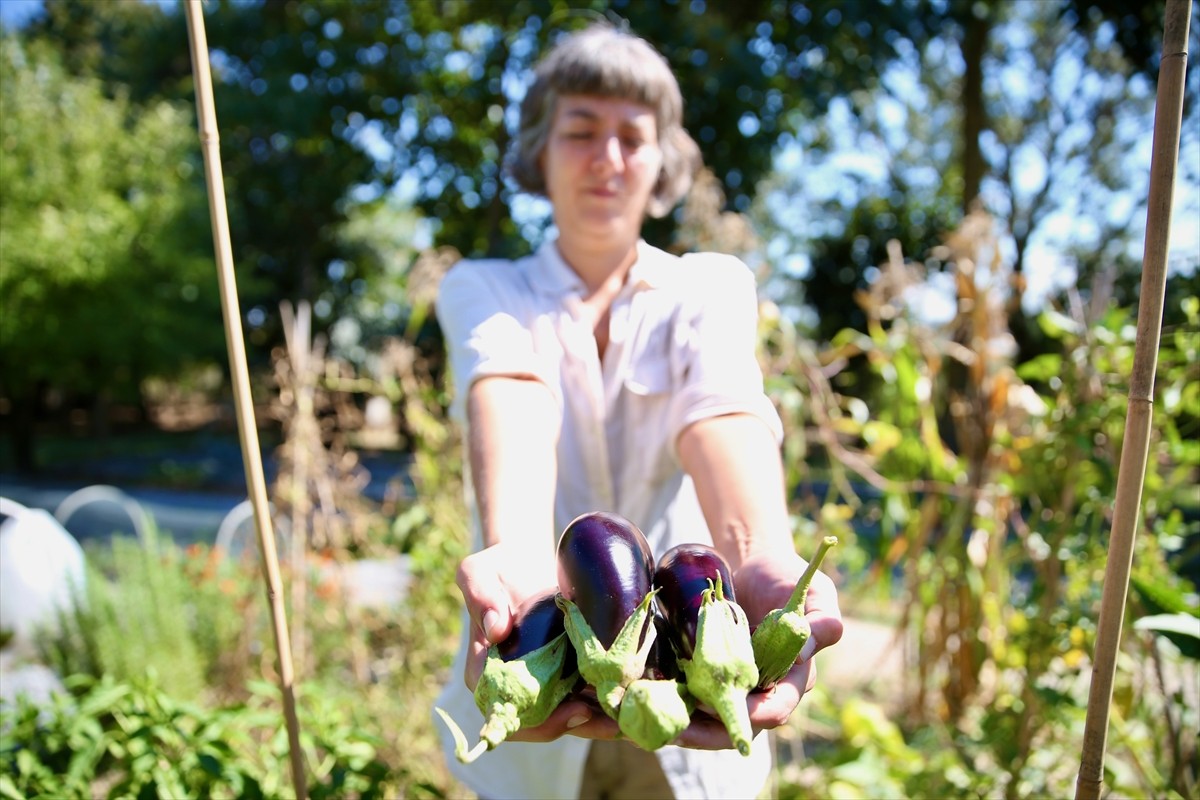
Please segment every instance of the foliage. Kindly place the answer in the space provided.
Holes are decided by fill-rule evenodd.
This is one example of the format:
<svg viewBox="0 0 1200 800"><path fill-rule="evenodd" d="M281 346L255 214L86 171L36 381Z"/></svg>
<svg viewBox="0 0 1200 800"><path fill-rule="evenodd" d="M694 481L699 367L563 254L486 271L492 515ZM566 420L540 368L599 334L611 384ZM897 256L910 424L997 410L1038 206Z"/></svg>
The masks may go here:
<svg viewBox="0 0 1200 800"><path fill-rule="evenodd" d="M1131 372L1134 327L1128 310L1076 300L1066 312L1047 312L1041 319L1044 331L1062 349L1018 365L1004 309L1007 264L986 217L976 215L950 237L943 259L954 268L959 314L945 326L931 326L918 312L921 265L903 261L897 248L870 289L857 296L868 320L866 333L846 330L822 353L803 346L780 315L768 315L765 345L769 373L797 378L771 382L793 438L811 450L792 457L832 471L830 486L801 535L834 532L868 550L868 572L852 586L898 604L908 662L899 728L867 726L872 746L861 748L842 708L839 762L831 777L800 776L816 790L842 795L849 774L858 796L886 794L1058 795L1069 791L1077 764L1053 755L1051 744L1079 741L1103 574L1126 412L1121 378ZM1157 394L1164 409L1152 440L1136 560L1140 600L1129 607L1133 617L1195 609L1194 567L1188 571L1183 547L1200 532L1194 497L1200 458L1188 441L1196 436L1197 301L1189 300L1184 310L1190 323L1164 337ZM1196 678L1198 664L1168 642L1180 629L1155 622L1126 645L1133 674L1122 677L1114 717L1119 734L1110 749L1110 786L1142 797L1174 792L1187 797L1196 785L1194 702L1186 686ZM909 748L941 755L925 765L904 756ZM889 741L901 742L895 760L877 761ZM853 374L852 395L839 388L840 377ZM856 516L873 526L846 526Z"/></svg>
<svg viewBox="0 0 1200 800"><path fill-rule="evenodd" d="M111 786L130 762L93 756L107 748L124 759L123 741L137 732L117 720L150 713L137 740L156 737L162 719L187 732L204 729L222 750L211 759L198 747L203 775L185 758L174 771L153 778L160 786L183 787L185 795L279 797L288 787L286 740L273 692L258 685L277 674L269 611L262 602L257 565L200 544L181 552L169 539L136 542L116 538L110 547L89 553L89 594L61 635L43 642L46 659L60 674L76 676L76 691L90 697L87 680L111 684L110 706L87 705L84 718L65 715L49 728L88 732L41 751L22 738L21 785L91 797L86 787ZM411 580L402 606L362 607L350 604L341 566L350 548L339 539L308 550L302 566L287 558L282 565L294 642L305 642L297 671L300 726L312 796L444 796L453 792L430 711L449 669L461 622L454 572L467 547L458 440L445 418L448 402L425 362L411 353L363 384L395 400L406 418L414 452L414 493L379 507L363 502L341 509L353 526L373 529L387 545L408 554ZM345 392L344 373L320 371L313 390ZM72 766L84 789L50 780ZM26 711L21 736L35 737L36 713ZM142 685L146 668L157 674L151 690ZM279 393L295 392L300 385L282 380ZM179 700L195 704L179 712Z"/></svg>
<svg viewBox="0 0 1200 800"><path fill-rule="evenodd" d="M523 82L533 62L558 33L601 19L620 21L658 46L676 69L687 101L686 120L733 208L747 208L759 182L771 169L775 146L840 95L873 87L908 37L921 37L927 18L939 19L935 4L906 1L873 6L868 17L837 1L758 0L734 5L672 2L662 5L603 0L569 4L558 0L525 0L509 3L361 0L353 4L308 0L300 3L222 2L207 5L206 17L236 260L267 281L268 289L248 291L244 302L268 327L249 331L255 344L277 341L275 310L278 299L314 302L319 322L335 320L361 284L383 280L385 263L375 248L348 249L342 233L360 205L399 200L413 205L429 222L436 246L450 246L467 255L518 255L541 238L547 220L502 175ZM100 4L55 0L27 35L61 51L73 74L99 77L110 96L129 91L137 104L190 97L189 65L180 56L185 36L183 16L150 4ZM669 242L674 220L651 224L650 238Z"/></svg>
<svg viewBox="0 0 1200 800"><path fill-rule="evenodd" d="M79 612L68 632L43 643L45 660L68 678L71 696L57 699L54 710L4 706L0 728L6 731L0 750L15 787L0 787L5 796L129 796L145 789L161 796L286 796L291 785L278 689L264 682L277 674L268 616L254 564L232 562L221 553L196 544L182 554L166 541L155 549L117 538L110 552L89 552L92 576L89 605ZM447 781L429 711L457 639L457 601L453 595L453 566L461 556L459 532L431 528L428 515L415 548L410 614L397 609L350 608L333 573L319 569L309 582L308 615L289 624L304 623L312 654L297 687L298 715L312 797L397 796L445 795ZM458 505L445 498L444 507L454 513Z"/></svg>
<svg viewBox="0 0 1200 800"><path fill-rule="evenodd" d="M934 254L935 237L959 223L977 202L967 185L968 161L978 159L977 201L996 220L1012 258L1010 327L1026 357L1051 347L1025 317L1075 278L1074 285L1116 288L1122 305L1133 302L1146 207L1155 84L1138 64L1143 47L1128 55L1113 37L1124 42L1125 14L1111 19L1098 11L1105 4L1060 2L1010 4L946 3L944 17L927 19L929 33L888 62L877 92L851 92L836 100L831 113L801 129L786 169L781 167L759 191L757 216L778 253L803 255L805 263L791 267L788 301L808 301L819 318L816 335L825 342L845 326L865 331L865 320L852 299L887 258L886 242L896 238L907 253ZM1181 153L1196 152L1195 109L1187 108ZM1180 182L1195 180L1194 158L1180 158ZM1194 255L1182 251L1177 266L1184 275L1196 271ZM968 35L981 13L987 36L978 44ZM984 76L977 97L968 92L968 80L975 71ZM1142 29L1142 42L1161 41L1161 22L1151 37ZM1161 3L1148 3L1144 10L1161 18ZM972 134L964 128L973 118L980 131ZM1081 18L1075 5L1092 8ZM970 143L979 141L979 153L972 155ZM1193 68L1188 86L1200 78ZM930 266L943 268L933 255Z"/></svg>
<svg viewBox="0 0 1200 800"><path fill-rule="evenodd" d="M233 563L203 556L198 547L185 554L167 538L161 538L151 523L146 540L115 536L105 547L88 547L87 583L76 605L60 627L63 633L42 643L43 659L63 675L85 674L128 682L151 670L157 673L159 686L173 697L187 701L202 700L216 676L230 668L222 655L238 651L234 646L244 621L245 599L254 587Z"/></svg>
<svg viewBox="0 0 1200 800"><path fill-rule="evenodd" d="M36 796L71 798L118 797L242 797L281 798L290 795L291 782L281 771L288 764L287 741L276 709L277 693L271 686L256 683L249 703L213 709L180 702L162 691L152 672L128 682L77 676L69 681L72 694L55 696L53 707L41 709L23 702L0 710L0 724L4 731L0 752L0 796L13 799ZM301 695L299 707L306 724L302 740L309 783L308 794L315 798L392 796L401 776L377 757L378 740L359 732L346 711L318 698Z"/></svg>
<svg viewBox="0 0 1200 800"><path fill-rule="evenodd" d="M105 97L95 78L68 76L54 51L5 35L0 41L0 95L5 99L0 121L0 204L3 208L4 248L0 282L3 392L26 412L44 383L63 391L136 399L140 380L150 375L173 376L198 360L217 358L223 351L220 326L194 324L217 316L217 285L206 258L212 243L200 221L206 205L191 176L196 172L186 110L164 100L143 108L132 106L124 96Z"/></svg>

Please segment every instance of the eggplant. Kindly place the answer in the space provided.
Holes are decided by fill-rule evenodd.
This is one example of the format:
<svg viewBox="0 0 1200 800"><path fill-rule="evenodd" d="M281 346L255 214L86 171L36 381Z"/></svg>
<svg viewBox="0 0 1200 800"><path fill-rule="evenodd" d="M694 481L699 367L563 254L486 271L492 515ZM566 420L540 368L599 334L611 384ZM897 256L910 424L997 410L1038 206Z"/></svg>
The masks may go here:
<svg viewBox="0 0 1200 800"><path fill-rule="evenodd" d="M577 653L580 675L595 688L599 705L615 720L626 686L644 676L649 652L657 638L651 607L654 595L652 584L654 560L645 536L634 523L616 514L593 512L578 517L565 528L557 544L558 588L557 602L564 613L567 634Z"/></svg>
<svg viewBox="0 0 1200 800"><path fill-rule="evenodd" d="M752 634L752 644L755 661L759 674L758 688L767 689L778 683L791 669L811 635L811 629L803 610L811 581L829 549L838 543L837 536L825 536L821 542L815 555L798 581L787 603L783 606L768 613Z"/></svg>
<svg viewBox="0 0 1200 800"><path fill-rule="evenodd" d="M688 543L675 546L663 554L656 567L653 580L658 608L670 632L670 641L679 657L691 659L697 634L697 625L703 591L708 588L710 580L721 580L725 599L736 602L731 572L727 560L713 547L697 543Z"/></svg>
<svg viewBox="0 0 1200 800"><path fill-rule="evenodd" d="M672 640L674 636L673 630L662 614L655 612L652 619L656 630L656 637L647 658L646 668L643 677L648 679L665 680L679 680L682 676L678 663L675 647Z"/></svg>
<svg viewBox="0 0 1200 800"><path fill-rule="evenodd" d="M758 683L758 672L754 659L750 627L744 611L734 599L731 572L725 558L712 547L699 544L687 544L674 547L663 555L655 572L654 584L658 592L658 607L674 631L679 666L684 675L688 692L716 712L730 736L731 742L742 755L748 756L753 735L746 700L748 694Z"/></svg>
<svg viewBox="0 0 1200 800"><path fill-rule="evenodd" d="M457 724L441 708L435 708L455 739L455 755L461 763L469 763L488 750L493 749L522 727L538 725L545 721L572 690L579 677L575 655L566 634L563 612L556 603L557 590L550 589L525 601L518 609L509 636L489 649L485 666L474 692L476 704L485 717L478 744L469 750L465 736Z"/></svg>

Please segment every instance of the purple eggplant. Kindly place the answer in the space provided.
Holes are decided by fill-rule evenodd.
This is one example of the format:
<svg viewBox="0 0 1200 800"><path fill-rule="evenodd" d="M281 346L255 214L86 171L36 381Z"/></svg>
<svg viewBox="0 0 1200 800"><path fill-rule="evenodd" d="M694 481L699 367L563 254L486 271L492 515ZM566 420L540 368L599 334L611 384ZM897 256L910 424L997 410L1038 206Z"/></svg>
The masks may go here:
<svg viewBox="0 0 1200 800"><path fill-rule="evenodd" d="M643 677L650 679L667 680L678 680L682 677L678 663L675 646L672 641L673 637L673 631L670 625L660 613L654 613L653 618L653 623L656 630L656 637L647 659L646 670Z"/></svg>
<svg viewBox="0 0 1200 800"><path fill-rule="evenodd" d="M718 715L729 734L732 743L742 755L749 755L752 731L745 697L758 681L749 623L744 612L734 599L731 574L726 560L712 547L699 544L685 544L673 548L663 555L654 577L659 609L673 629L679 665L684 675L688 692Z"/></svg>
<svg viewBox="0 0 1200 800"><path fill-rule="evenodd" d="M646 539L637 526L616 514L596 512L579 516L567 526L559 540L557 549L559 590L565 599L572 601L579 609L604 648L609 648L651 588L654 560Z"/></svg>
<svg viewBox="0 0 1200 800"><path fill-rule="evenodd" d="M675 546L666 552L659 561L654 572L653 585L657 590L656 603L670 630L670 640L680 658L691 659L697 635L697 626L703 591L710 587L710 582L720 580L725 598L730 601L736 601L730 569L727 560L713 547L697 543L688 543Z"/></svg>
<svg viewBox="0 0 1200 800"><path fill-rule="evenodd" d="M501 642L496 645L497 654L505 662L512 661L531 653L552 642L565 632L564 615L556 603L554 590L549 590L528 599L518 611L509 635ZM573 658L573 651L569 651L567 655Z"/></svg>
<svg viewBox="0 0 1200 800"><path fill-rule="evenodd" d="M442 709L435 708L454 736L456 757L463 763L470 763L485 751L493 749L522 727L540 725L571 691L579 678L575 654L565 633L564 615L556 602L556 590L549 590L525 601L516 612L512 630L504 640L490 648L485 666L474 692L476 704L485 717L478 744L469 750L464 733Z"/></svg>
<svg viewBox="0 0 1200 800"><path fill-rule="evenodd" d="M829 549L838 543L837 536L825 536L819 546L817 552L798 581L787 603L783 607L770 611L753 632L752 643L756 664L759 670L759 688L770 688L780 681L792 668L811 635L811 630L803 611L810 583Z"/></svg>
<svg viewBox="0 0 1200 800"><path fill-rule="evenodd" d="M578 517L567 526L560 537L557 549L559 591L557 602L564 612L567 634L577 653L580 675L595 688L600 706L615 720L626 686L644 675L649 651L656 639L656 630L651 621L653 557L644 535L634 523L616 514L593 512Z"/></svg>

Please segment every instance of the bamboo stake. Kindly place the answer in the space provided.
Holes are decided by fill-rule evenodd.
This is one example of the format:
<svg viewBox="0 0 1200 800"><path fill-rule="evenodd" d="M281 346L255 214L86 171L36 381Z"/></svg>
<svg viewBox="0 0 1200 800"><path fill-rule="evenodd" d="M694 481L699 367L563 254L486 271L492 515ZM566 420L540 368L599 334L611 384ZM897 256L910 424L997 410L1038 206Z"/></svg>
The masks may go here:
<svg viewBox="0 0 1200 800"><path fill-rule="evenodd" d="M1167 255L1181 123L1192 0L1167 0L1156 108L1143 263L1134 358L1130 380L1126 430L1119 469L1113 521L1101 601L1093 669L1083 741L1081 766L1076 785L1076 800L1094 800L1100 796L1114 678L1146 469L1153 410L1153 395L1165 295Z"/></svg>
<svg viewBox="0 0 1200 800"><path fill-rule="evenodd" d="M188 0L184 4L194 76L199 130L203 153L224 323L243 461L257 529L261 565L271 612L278 658L279 680L289 741L292 779L296 798L302 800L306 797L306 783L294 694L294 675L280 573L257 432L240 316L219 149L219 138L213 99L211 74L201 0Z"/></svg>

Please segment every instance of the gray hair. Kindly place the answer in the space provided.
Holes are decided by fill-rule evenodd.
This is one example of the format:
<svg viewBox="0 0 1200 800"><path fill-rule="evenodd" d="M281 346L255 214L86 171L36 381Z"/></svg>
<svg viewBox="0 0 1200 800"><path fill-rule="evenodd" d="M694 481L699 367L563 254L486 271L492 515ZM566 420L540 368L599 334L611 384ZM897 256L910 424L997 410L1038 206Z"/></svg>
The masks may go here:
<svg viewBox="0 0 1200 800"><path fill-rule="evenodd" d="M651 217L665 217L687 192L701 163L700 149L682 126L683 102L680 87L666 60L646 40L606 24L594 24L561 40L535 68L534 79L521 103L519 130L509 172L523 190L545 195L546 186L540 160L546 145L557 99L564 95L588 95L632 101L654 110L663 162L646 211Z"/></svg>

